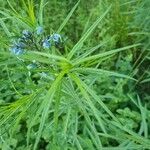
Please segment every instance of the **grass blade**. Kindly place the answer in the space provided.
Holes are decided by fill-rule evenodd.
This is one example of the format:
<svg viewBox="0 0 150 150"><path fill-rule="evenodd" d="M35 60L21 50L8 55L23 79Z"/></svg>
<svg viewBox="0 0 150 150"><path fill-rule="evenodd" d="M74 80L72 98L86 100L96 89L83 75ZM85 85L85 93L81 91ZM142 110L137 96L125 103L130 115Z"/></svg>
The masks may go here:
<svg viewBox="0 0 150 150"><path fill-rule="evenodd" d="M95 116L97 119L100 125L103 132L106 133L106 130L103 124L103 122L99 116L97 114L97 110L91 101L89 96L85 90L82 86L81 82L80 82L79 78L77 78L75 74L70 74L71 77L75 82L79 88L83 96L87 101L89 104L89 105L93 111L93 112L95 115Z"/></svg>
<svg viewBox="0 0 150 150"><path fill-rule="evenodd" d="M99 75L104 74L108 76L113 76L123 78L134 80L136 81L137 80L127 75L122 74L114 72L101 69L92 68L88 68L82 67L83 68L78 68L72 69L72 71L76 71L81 72L88 74L98 74Z"/></svg>
<svg viewBox="0 0 150 150"><path fill-rule="evenodd" d="M83 43L93 31L100 22L106 15L109 11L111 7L110 5L106 11L105 11L103 15L99 17L87 31L86 33L85 31L85 33L73 48L68 55L68 57L66 58L71 59L76 52L77 51L82 47Z"/></svg>
<svg viewBox="0 0 150 150"><path fill-rule="evenodd" d="M78 60L74 63L74 66L77 65L81 64L88 61L93 61L93 60L108 56L109 55L111 55L122 51L127 50L134 47L140 46L142 44L133 44L135 45L131 45L124 47L112 50L106 52L91 56Z"/></svg>
<svg viewBox="0 0 150 150"><path fill-rule="evenodd" d="M60 33L70 18L77 7L80 1L80 0L77 2L77 3L72 9L68 15L60 26L58 30L57 29L57 33Z"/></svg>
<svg viewBox="0 0 150 150"><path fill-rule="evenodd" d="M2 19L0 19L0 24L2 27L4 31L8 37L11 37L11 34L8 29L6 25Z"/></svg>
<svg viewBox="0 0 150 150"><path fill-rule="evenodd" d="M46 96L44 101L43 102L41 106L43 109L43 110L42 114L39 128L37 137L36 138L36 139L33 150L36 150L37 146L41 136L44 126L46 119L48 114L49 108L54 97L54 95L60 82L62 79L65 73L66 72L61 72L51 86L51 87L48 92ZM39 109L41 109L40 107Z"/></svg>
<svg viewBox="0 0 150 150"><path fill-rule="evenodd" d="M41 0L40 2L39 15L39 21L40 25L43 25L43 18L44 4L44 0Z"/></svg>

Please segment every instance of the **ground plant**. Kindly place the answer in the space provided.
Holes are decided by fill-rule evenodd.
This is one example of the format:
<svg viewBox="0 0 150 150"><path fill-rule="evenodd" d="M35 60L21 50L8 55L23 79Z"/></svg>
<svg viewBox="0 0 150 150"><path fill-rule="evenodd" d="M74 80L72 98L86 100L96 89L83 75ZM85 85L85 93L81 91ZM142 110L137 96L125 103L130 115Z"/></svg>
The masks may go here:
<svg viewBox="0 0 150 150"><path fill-rule="evenodd" d="M150 150L150 0L17 0L0 0L0 150Z"/></svg>

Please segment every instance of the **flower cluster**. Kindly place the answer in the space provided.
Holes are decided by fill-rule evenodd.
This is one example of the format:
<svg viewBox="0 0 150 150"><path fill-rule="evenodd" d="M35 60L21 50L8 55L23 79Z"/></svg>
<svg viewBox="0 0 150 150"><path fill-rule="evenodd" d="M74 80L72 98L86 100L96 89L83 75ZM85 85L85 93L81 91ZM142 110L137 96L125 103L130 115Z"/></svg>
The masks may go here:
<svg viewBox="0 0 150 150"><path fill-rule="evenodd" d="M53 47L59 48L58 47L58 45L62 45L62 38L60 34L56 33L50 34L52 35L46 35L45 37L44 28L40 26L39 26L33 31L27 30L23 30L21 34L13 43L10 48L10 52L14 55L20 60L21 60L25 63L30 77L31 75L31 71L34 72L35 70L36 69L40 67L41 65L34 60L30 63L24 61L20 56L24 54L28 51L41 51L48 50ZM40 75L42 79L46 78L50 78L51 79L47 74L48 73L42 72Z"/></svg>
<svg viewBox="0 0 150 150"><path fill-rule="evenodd" d="M10 49L11 53L17 56L23 54L25 51L26 46L27 48L27 42L32 39L32 33L27 30L23 30L22 35L21 37L20 37L15 41L14 42Z"/></svg>
<svg viewBox="0 0 150 150"><path fill-rule="evenodd" d="M56 34L53 34L49 36L47 36L47 38L42 41L43 48L45 49L49 49L53 44L54 43L56 45L60 43L61 43L61 36L60 35L55 33Z"/></svg>
<svg viewBox="0 0 150 150"><path fill-rule="evenodd" d="M57 48L57 45L62 44L62 39L60 34L55 33L51 35L49 35L45 37L43 33L44 33L44 31L43 27L39 26L38 26L35 31L32 32L28 30L23 30L21 37L20 36L17 40L16 39L13 43L10 49L11 53L17 56L21 55L22 54L27 50L39 50L37 51L44 49L49 49L53 46L56 46Z"/></svg>

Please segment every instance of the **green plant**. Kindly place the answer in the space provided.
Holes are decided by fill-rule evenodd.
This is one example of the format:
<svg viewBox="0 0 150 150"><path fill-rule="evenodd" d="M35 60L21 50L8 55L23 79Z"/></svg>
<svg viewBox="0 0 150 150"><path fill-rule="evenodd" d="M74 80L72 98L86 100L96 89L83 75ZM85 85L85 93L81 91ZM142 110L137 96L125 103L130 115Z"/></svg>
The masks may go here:
<svg viewBox="0 0 150 150"><path fill-rule="evenodd" d="M6 0L11 9L0 10L1 18L0 23L3 29L3 37L1 41L0 64L2 70L0 83L1 83L0 120L0 134L1 138L0 145L0 149L34 149L50 149L55 150L59 149L70 150L77 149L81 150L88 149L105 149L149 149L150 145L148 126L150 112L146 102L142 104L137 90L133 90L139 81L140 74L136 75L138 69L141 62L141 55L138 62L133 62L134 54L145 48L145 44L140 37L128 39L129 35L134 35L129 31L133 29L138 30L134 24L129 25L131 21L136 15L132 14L129 19L124 15L126 10L143 5L139 0L137 5L130 8L128 5L137 2L124 0L123 2L116 1L112 4L108 1L94 3L97 7L92 9L90 16L85 27L83 22L79 22L84 28L81 35L80 28L76 29L77 33L72 33L73 39L80 38L76 43L66 38L65 33L74 32L74 30L66 31L65 25L71 30L72 24L71 17L75 11L83 11L81 6L86 7L79 0L71 10L58 28L54 30L56 23L54 23L53 29L49 29L48 19L43 18L44 14L49 15L43 10L49 4L42 0L36 4L39 9L38 13L32 0L27 1L27 3L23 0L19 2L23 9L22 14L17 12L13 7L17 4ZM25 39L21 43L26 44L24 48L11 46L12 40L17 39L21 36L20 32L25 29L30 32L23 32ZM57 36L57 41L47 38L46 35ZM38 27L44 27L44 32L40 30L40 36L36 32ZM89 20L94 16L98 17L91 24ZM53 1L51 5L57 6L57 2ZM97 9L102 7L100 16ZM143 58L148 56L147 51ZM8 50L10 47L13 54ZM32 40L28 41L26 37ZM144 94L143 99L146 99ZM76 26L76 19L74 18ZM71 22L69 25L69 18Z"/></svg>

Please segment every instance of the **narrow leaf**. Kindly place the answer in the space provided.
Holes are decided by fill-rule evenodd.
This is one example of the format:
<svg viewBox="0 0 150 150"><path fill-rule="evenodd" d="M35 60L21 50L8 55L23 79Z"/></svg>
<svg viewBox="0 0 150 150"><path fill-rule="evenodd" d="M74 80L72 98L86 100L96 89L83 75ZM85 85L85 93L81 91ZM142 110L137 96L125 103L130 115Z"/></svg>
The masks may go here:
<svg viewBox="0 0 150 150"><path fill-rule="evenodd" d="M100 22L106 15L109 11L111 7L110 5L106 11L105 11L103 15L99 17L87 31L86 33L85 31L85 33L73 48L68 55L68 59L71 59L72 57L76 52L77 51L82 47L83 43L89 36Z"/></svg>

